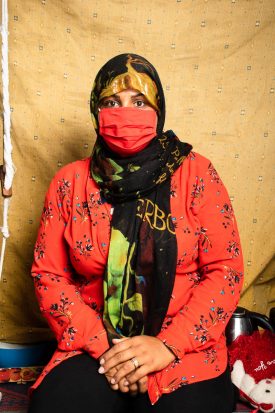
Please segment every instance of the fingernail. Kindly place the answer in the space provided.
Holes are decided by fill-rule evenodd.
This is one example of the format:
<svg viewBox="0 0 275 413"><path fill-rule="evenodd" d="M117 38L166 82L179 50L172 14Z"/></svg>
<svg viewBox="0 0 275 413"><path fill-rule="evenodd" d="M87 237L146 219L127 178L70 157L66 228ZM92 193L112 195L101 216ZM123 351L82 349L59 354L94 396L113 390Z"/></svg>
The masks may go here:
<svg viewBox="0 0 275 413"><path fill-rule="evenodd" d="M100 361L100 365L102 365L106 362L105 361L103 357Z"/></svg>
<svg viewBox="0 0 275 413"><path fill-rule="evenodd" d="M111 384L115 384L116 382L116 381L113 377L111 380Z"/></svg>
<svg viewBox="0 0 275 413"><path fill-rule="evenodd" d="M117 343L121 341L121 339L113 339L112 341L115 343Z"/></svg>
<svg viewBox="0 0 275 413"><path fill-rule="evenodd" d="M101 374L105 372L105 371L104 367L101 366L98 370L99 373Z"/></svg>
<svg viewBox="0 0 275 413"><path fill-rule="evenodd" d="M129 386L129 383L126 379L124 382L124 386Z"/></svg>

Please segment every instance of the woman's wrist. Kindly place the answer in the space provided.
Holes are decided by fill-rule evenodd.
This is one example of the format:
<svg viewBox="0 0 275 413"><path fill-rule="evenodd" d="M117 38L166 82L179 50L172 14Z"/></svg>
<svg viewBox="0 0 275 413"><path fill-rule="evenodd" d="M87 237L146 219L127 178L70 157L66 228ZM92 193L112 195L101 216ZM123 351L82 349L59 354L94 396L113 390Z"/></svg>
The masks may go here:
<svg viewBox="0 0 275 413"><path fill-rule="evenodd" d="M174 352L173 346L170 346L166 341L159 338L158 338L170 353L174 356L174 360L171 360L171 362L175 360L179 360L179 358L175 351Z"/></svg>

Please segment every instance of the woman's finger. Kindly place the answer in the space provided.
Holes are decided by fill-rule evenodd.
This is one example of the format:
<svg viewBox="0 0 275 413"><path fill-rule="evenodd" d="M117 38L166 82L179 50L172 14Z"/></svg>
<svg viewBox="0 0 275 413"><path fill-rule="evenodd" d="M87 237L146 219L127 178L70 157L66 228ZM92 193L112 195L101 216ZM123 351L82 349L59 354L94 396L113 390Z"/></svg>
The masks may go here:
<svg viewBox="0 0 275 413"><path fill-rule="evenodd" d="M108 373L110 369L116 368L119 369L121 368L126 364L124 363L134 358L135 354L134 349L130 348L123 351L119 352L115 354L101 365L98 371L99 373L104 374ZM130 367L133 367L133 363L132 366ZM132 369L129 370L132 371Z"/></svg>
<svg viewBox="0 0 275 413"><path fill-rule="evenodd" d="M148 377L146 376L138 380L137 385L138 385L138 389L139 393L146 393L148 390ZM132 385L130 385L129 387L130 389Z"/></svg>
<svg viewBox="0 0 275 413"><path fill-rule="evenodd" d="M124 378L126 379L126 376L129 374L134 372L136 368L131 359L120 365L115 374L111 380L111 384L115 384L119 382ZM127 383L127 380L126 381Z"/></svg>
<svg viewBox="0 0 275 413"><path fill-rule="evenodd" d="M116 369L114 368L110 370L105 376L109 384L113 391L114 389L115 391L119 389L119 385L116 383L117 384L112 384L111 381L116 372Z"/></svg>
<svg viewBox="0 0 275 413"><path fill-rule="evenodd" d="M129 385L127 384L125 384L125 380L124 379L122 380L118 383L117 383L114 385L119 387L118 388L121 392L125 393L129 392Z"/></svg>
<svg viewBox="0 0 275 413"><path fill-rule="evenodd" d="M131 339L126 339L122 340L116 344L110 349L106 351L102 357L100 357L100 365L102 366L111 358L115 356L115 355L128 349L131 347Z"/></svg>
<svg viewBox="0 0 275 413"><path fill-rule="evenodd" d="M122 337L124 338L116 339L112 339L112 342L115 344L117 344L124 341L129 339L129 337Z"/></svg>
<svg viewBox="0 0 275 413"><path fill-rule="evenodd" d="M110 385L111 389L115 391L119 390L119 385L117 384L113 385Z"/></svg>
<svg viewBox="0 0 275 413"><path fill-rule="evenodd" d="M149 366L143 365L132 373L127 376L126 383L128 383L129 387L132 384L137 382L147 376L150 370Z"/></svg>
<svg viewBox="0 0 275 413"><path fill-rule="evenodd" d="M139 390L138 384L136 383L129 386L129 394L132 396L136 396L138 394Z"/></svg>

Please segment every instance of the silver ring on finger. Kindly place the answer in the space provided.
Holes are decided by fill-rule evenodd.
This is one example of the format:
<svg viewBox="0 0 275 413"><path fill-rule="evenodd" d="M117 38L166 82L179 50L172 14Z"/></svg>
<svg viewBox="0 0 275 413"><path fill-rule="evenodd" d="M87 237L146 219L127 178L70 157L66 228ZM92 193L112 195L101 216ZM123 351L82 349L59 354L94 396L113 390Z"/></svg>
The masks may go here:
<svg viewBox="0 0 275 413"><path fill-rule="evenodd" d="M138 369L140 365L139 362L136 357L133 357L131 360L131 361L133 364L136 370L137 369Z"/></svg>

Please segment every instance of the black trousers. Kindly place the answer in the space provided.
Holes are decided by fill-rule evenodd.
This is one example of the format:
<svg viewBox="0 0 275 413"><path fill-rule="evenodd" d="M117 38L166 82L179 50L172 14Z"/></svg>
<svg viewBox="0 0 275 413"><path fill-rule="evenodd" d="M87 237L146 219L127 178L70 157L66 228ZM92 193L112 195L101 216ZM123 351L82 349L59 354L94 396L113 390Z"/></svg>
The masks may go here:
<svg viewBox="0 0 275 413"><path fill-rule="evenodd" d="M234 400L234 391L230 378L230 374L228 370L217 378L184 386L171 393L162 395L159 401L152 407L147 393L132 397L127 394L111 390L105 376L98 373L98 362L85 353L68 359L57 366L46 376L38 388L34 391L30 401L29 413L129 413L150 413L229 413L233 412Z"/></svg>

